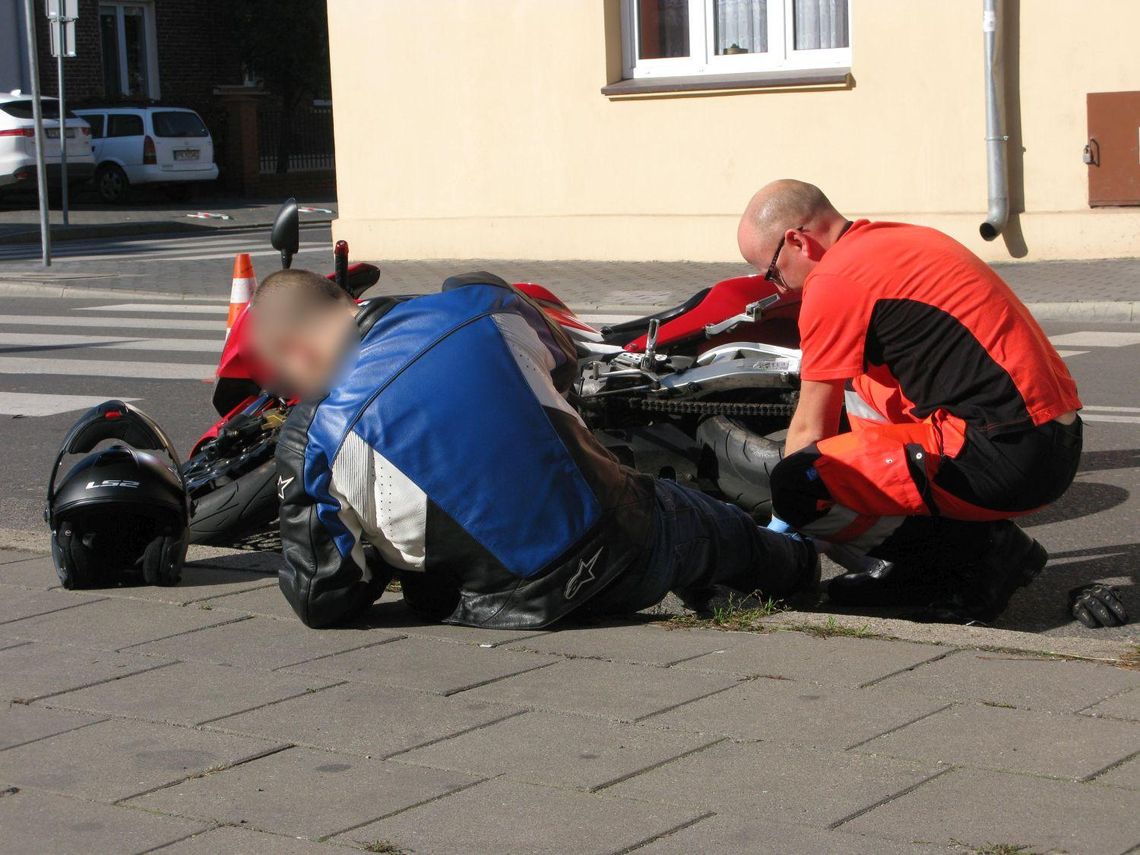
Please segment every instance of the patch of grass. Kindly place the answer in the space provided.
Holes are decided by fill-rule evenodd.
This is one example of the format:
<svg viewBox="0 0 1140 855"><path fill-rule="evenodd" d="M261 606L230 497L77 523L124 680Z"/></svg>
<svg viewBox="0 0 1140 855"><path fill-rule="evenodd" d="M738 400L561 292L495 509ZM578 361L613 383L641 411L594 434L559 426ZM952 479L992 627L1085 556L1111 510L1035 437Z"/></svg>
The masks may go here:
<svg viewBox="0 0 1140 855"><path fill-rule="evenodd" d="M387 585L385 591L398 593L402 591L401 582L397 579L392 579Z"/></svg>
<svg viewBox="0 0 1140 855"><path fill-rule="evenodd" d="M812 623L786 624L777 627L782 630L797 631L820 638L843 637L859 638L864 639L881 637L865 624L857 627L848 626L838 622L833 616L829 616L823 624Z"/></svg>
<svg viewBox="0 0 1140 855"><path fill-rule="evenodd" d="M983 846L973 850L973 855L1035 855L1028 846L1019 844L1001 843L988 843Z"/></svg>
<svg viewBox="0 0 1140 855"><path fill-rule="evenodd" d="M1140 670L1140 644L1134 644L1132 650L1122 655L1118 662L1119 667L1135 670Z"/></svg>
<svg viewBox="0 0 1140 855"><path fill-rule="evenodd" d="M386 855L406 855L406 851L387 840L376 840L369 843L362 844L364 851L371 853L383 853Z"/></svg>
<svg viewBox="0 0 1140 855"><path fill-rule="evenodd" d="M729 631L768 631L761 623L762 619L784 611L786 607L781 601L771 598L760 600L756 597L744 597L738 598L730 595L727 601L714 606L709 616L705 617L694 615L674 615L665 624L674 628L711 628Z"/></svg>

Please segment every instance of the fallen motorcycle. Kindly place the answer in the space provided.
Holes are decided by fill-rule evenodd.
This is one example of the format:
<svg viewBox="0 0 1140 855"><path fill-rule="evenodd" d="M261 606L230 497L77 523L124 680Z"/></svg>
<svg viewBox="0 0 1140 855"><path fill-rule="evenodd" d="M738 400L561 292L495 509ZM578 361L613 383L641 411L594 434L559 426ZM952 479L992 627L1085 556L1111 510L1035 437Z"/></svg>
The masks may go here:
<svg viewBox="0 0 1140 855"><path fill-rule="evenodd" d="M655 475L678 480L723 496L763 520L771 513L768 474L780 457L780 433L786 428L796 403L801 355L797 347L799 296L780 293L761 276L744 276L721 281L674 308L602 329L592 328L546 288L525 282L517 285L572 337L579 351L579 375L571 400L599 440L626 464Z"/></svg>
<svg viewBox="0 0 1140 855"><path fill-rule="evenodd" d="M674 309L601 329L588 325L547 288L530 282L516 285L571 336L580 354L579 373L571 401L602 443L623 462L654 475L673 478L719 494L762 519L768 514L767 473L779 458L780 444L770 434L785 429L795 404L800 362L797 328L798 296L777 294L773 285L757 275L728 279L702 291ZM246 312L235 319L220 359L213 401L221 419L197 442L181 471L192 503L191 538L194 543L227 544L264 529L276 517L278 504L274 456L277 434L294 403L265 389L259 378L265 377L250 348ZM348 264L348 245L339 241L335 251L335 272L329 276L356 299L379 280L380 270L371 264ZM296 203L290 199L276 217L271 240L287 268L300 243Z"/></svg>

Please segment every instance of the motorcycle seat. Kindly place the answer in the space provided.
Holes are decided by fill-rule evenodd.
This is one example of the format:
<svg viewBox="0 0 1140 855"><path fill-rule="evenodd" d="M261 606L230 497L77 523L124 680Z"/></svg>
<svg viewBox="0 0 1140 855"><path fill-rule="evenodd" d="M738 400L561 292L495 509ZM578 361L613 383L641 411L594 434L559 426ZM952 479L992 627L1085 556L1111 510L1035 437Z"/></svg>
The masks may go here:
<svg viewBox="0 0 1140 855"><path fill-rule="evenodd" d="M662 324L681 316L697 307L710 292L711 288L706 288L696 293L683 303L660 312L617 324L602 327L601 332L604 341L608 344L625 344L645 334L652 320L656 319Z"/></svg>

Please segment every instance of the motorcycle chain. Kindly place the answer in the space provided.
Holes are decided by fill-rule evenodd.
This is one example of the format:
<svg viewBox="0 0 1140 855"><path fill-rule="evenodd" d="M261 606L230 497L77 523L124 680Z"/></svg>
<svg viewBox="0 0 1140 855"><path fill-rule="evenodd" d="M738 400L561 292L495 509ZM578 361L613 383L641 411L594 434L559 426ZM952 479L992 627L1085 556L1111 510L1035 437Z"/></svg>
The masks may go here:
<svg viewBox="0 0 1140 855"><path fill-rule="evenodd" d="M779 403L745 403L702 401L652 400L640 398L625 399L626 404L632 409L671 414L745 416L790 417L795 409L795 404Z"/></svg>

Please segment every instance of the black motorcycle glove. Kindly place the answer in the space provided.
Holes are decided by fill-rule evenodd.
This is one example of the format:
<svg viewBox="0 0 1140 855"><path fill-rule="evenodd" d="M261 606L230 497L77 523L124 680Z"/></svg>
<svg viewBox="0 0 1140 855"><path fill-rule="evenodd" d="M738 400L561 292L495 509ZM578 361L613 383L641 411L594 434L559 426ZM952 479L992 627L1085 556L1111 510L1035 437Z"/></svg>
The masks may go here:
<svg viewBox="0 0 1140 855"><path fill-rule="evenodd" d="M1128 622L1127 612L1114 587L1100 583L1093 583L1072 589L1069 593L1070 606L1073 616L1087 627L1092 628L1120 626Z"/></svg>

